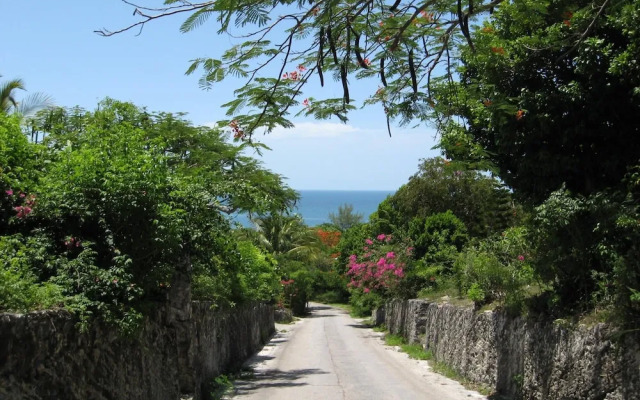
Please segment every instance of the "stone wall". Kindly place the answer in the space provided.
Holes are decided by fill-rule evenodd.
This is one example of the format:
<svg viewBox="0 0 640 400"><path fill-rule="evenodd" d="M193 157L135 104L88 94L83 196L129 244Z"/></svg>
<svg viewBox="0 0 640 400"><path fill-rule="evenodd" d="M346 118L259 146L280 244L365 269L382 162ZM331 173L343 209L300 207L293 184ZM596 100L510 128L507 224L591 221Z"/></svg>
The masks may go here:
<svg viewBox="0 0 640 400"><path fill-rule="evenodd" d="M384 309L385 311L384 321L390 333L401 335L411 344L417 343L421 340L420 336L424 336L424 332L426 321L426 311L430 304L428 301L414 299L408 300L402 300L396 299L387 302Z"/></svg>
<svg viewBox="0 0 640 400"><path fill-rule="evenodd" d="M385 322L392 332L402 334L408 339L424 335L423 343L426 349L432 351L435 359L449 365L467 379L494 389L498 394L515 399L582 399L605 400L640 399L640 335L636 332L621 333L606 324L570 326L564 324L509 316L502 311L477 312L472 309L445 304L428 303L424 301L395 301L386 303Z"/></svg>
<svg viewBox="0 0 640 400"><path fill-rule="evenodd" d="M134 400L160 399L175 400L185 393L192 393L196 399L208 397L208 386L217 375L238 366L265 343L274 331L273 310L271 306L254 304L238 307L228 311L212 311L210 304L193 302L179 313L169 306L159 308L145 320L141 331L133 338L122 338L113 329L95 324L86 334L78 332L75 318L66 311L57 310L17 314L0 314L0 400L41 399L129 399Z"/></svg>

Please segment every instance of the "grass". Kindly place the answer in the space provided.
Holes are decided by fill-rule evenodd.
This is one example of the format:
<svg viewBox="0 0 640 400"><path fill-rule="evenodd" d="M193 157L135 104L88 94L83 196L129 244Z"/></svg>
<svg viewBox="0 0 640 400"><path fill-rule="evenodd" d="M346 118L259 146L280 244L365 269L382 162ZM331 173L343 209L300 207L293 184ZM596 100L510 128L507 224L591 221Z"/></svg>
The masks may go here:
<svg viewBox="0 0 640 400"><path fill-rule="evenodd" d="M457 381L461 384L467 389L477 391L483 395L488 396L494 392L491 389L484 385L478 384L471 381L464 377L457 371L452 367L445 363L438 361L433 360L429 362L433 371L442 375L450 379Z"/></svg>
<svg viewBox="0 0 640 400"><path fill-rule="evenodd" d="M391 334L387 334L385 337L385 341L387 345L392 346L399 346L403 352L407 353L410 358L420 360L430 360L434 357L430 351L425 351L420 344L407 344L405 340L402 336L398 335Z"/></svg>
<svg viewBox="0 0 640 400"><path fill-rule="evenodd" d="M493 392L485 386L470 381L462 376L453 368L447 364L439 361L434 360L433 354L430 350L426 350L419 344L407 344L405 339L400 335L387 333L384 338L386 344L390 346L398 346L404 352L408 354L409 358L419 360L427 360L433 371L453 380L456 380L466 388L470 390L474 390L486 396L490 395Z"/></svg>
<svg viewBox="0 0 640 400"><path fill-rule="evenodd" d="M236 372L227 375L225 374L220 375L214 379L210 388L210 398L214 400L220 400L229 398L233 393L235 389L235 380L240 379L249 380L255 378L253 369L248 368L243 368Z"/></svg>

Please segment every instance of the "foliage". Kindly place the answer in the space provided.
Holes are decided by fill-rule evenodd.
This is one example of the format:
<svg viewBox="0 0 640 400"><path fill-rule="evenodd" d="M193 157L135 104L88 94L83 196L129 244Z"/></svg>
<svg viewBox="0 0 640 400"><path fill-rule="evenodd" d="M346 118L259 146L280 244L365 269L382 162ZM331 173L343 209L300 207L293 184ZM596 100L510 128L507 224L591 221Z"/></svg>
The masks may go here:
<svg viewBox="0 0 640 400"><path fill-rule="evenodd" d="M640 145L636 115L640 109L640 76L637 72L640 56L640 34L636 28L640 20L640 6L636 1L598 2L587 0L574 1L556 0L536 1L502 2L493 15L475 30L474 48L463 49L459 83L442 83L435 96L443 104L456 104L448 108L452 116L442 130L444 135L441 146L452 159L476 162L484 160L496 166L500 177L521 198L537 204L563 185L574 194L590 195L609 187L619 187L628 167L637 163Z"/></svg>
<svg viewBox="0 0 640 400"><path fill-rule="evenodd" d="M417 218L410 222L409 235L414 247L413 251L414 257L417 261L414 267L409 273L405 284L412 294L422 290L435 289L445 283L453 273L453 266L458 254L467 243L468 239L465 226L450 210L445 213L434 214L425 219Z"/></svg>
<svg viewBox="0 0 640 400"><path fill-rule="evenodd" d="M468 240L465 226L450 210L446 212L434 214L424 219L420 218L415 218L411 221L409 229L409 236L412 240L414 245L414 253L417 258L421 258L425 255L435 253L437 248L443 245L452 245L457 251L461 250Z"/></svg>
<svg viewBox="0 0 640 400"><path fill-rule="evenodd" d="M301 216L297 215L287 215L280 213L274 213L253 219L258 235L257 239L259 245L269 252L275 255L283 254L293 257L302 257L311 256L317 252L319 239L304 223Z"/></svg>
<svg viewBox="0 0 640 400"><path fill-rule="evenodd" d="M444 213L449 210L464 223L470 235L477 237L481 237L500 232L515 222L516 209L508 193L497 180L473 170L467 170L464 165L453 163L440 157L423 160L417 173L391 197L380 205L377 215L372 218L372 224L380 224L380 218L384 215L387 222L383 225L403 230L408 228L411 221L415 218L423 219L437 213Z"/></svg>
<svg viewBox="0 0 640 400"><path fill-rule="evenodd" d="M630 321L638 317L639 306L633 296L640 286L640 269L637 246L640 230L638 204L632 193L637 184L628 179L630 193L597 193L587 197L573 194L566 190L555 191L547 201L536 209L534 238L537 248L547 250L538 252L536 269L544 279L552 284L560 307L582 311L589 307L607 307L613 305Z"/></svg>
<svg viewBox="0 0 640 400"><path fill-rule="evenodd" d="M353 204L345 204L339 206L337 214L333 213L329 213L329 219L333 225L337 226L340 231L344 231L362 222L363 216L362 214L353 212Z"/></svg>
<svg viewBox="0 0 640 400"><path fill-rule="evenodd" d="M23 312L28 310L50 308L62 303L66 300L62 293L62 287L50 281L39 282L36 273L37 269L32 267L47 261L46 247L47 242L45 237L37 236L25 239L22 235L0 236L0 269L0 309L18 312Z"/></svg>
<svg viewBox="0 0 640 400"><path fill-rule="evenodd" d="M254 300L265 302L271 302L277 299L280 294L280 277L277 261L269 254L263 252L257 247L251 243L241 241L237 245L242 261L238 275L242 291L247 298Z"/></svg>
<svg viewBox="0 0 640 400"><path fill-rule="evenodd" d="M466 295L477 304L483 304L494 301L498 301L515 310L520 310L524 305L524 301L527 297L529 287L535 283L535 273L530 261L531 255L529 251L526 228L516 227L505 231L500 237L486 239L460 253L455 264L456 278L460 292Z"/></svg>
<svg viewBox="0 0 640 400"><path fill-rule="evenodd" d="M340 240L335 250L339 253L337 260L337 268L346 273L348 269L349 259L352 254L358 254L362 249L363 244L367 238L371 237L370 226L367 224L361 224L350 228L342 233Z"/></svg>
<svg viewBox="0 0 640 400"><path fill-rule="evenodd" d="M407 265L411 256L411 249L406 243L396 240L390 235L381 234L372 239L367 238L360 252L349 257L349 269L346 276L352 277L349 286L354 292L374 293L384 298L402 296L400 282L404 278Z"/></svg>
<svg viewBox="0 0 640 400"><path fill-rule="evenodd" d="M18 90L26 90L24 83L21 79L14 79L0 83L0 114L15 114L22 118L32 117L37 111L52 107L53 103L51 97L41 93L33 93L20 100L15 95Z"/></svg>
<svg viewBox="0 0 640 400"><path fill-rule="evenodd" d="M345 121L349 111L355 109L349 83L354 78L372 81L371 90L363 103L379 105L387 120L396 119L405 124L413 119L424 120L433 115L432 84L440 74L452 77L451 63L457 56L455 49L460 43L470 40L470 22L485 15L503 0L479 1L466 5L450 0L438 0L425 3L412 0L392 3L357 0L327 2L255 1L243 5L232 1L202 2L178 2L169 0L163 7L149 8L132 4L140 21L114 32L105 30L98 31L101 35L110 36L166 16L189 14L181 28L183 32L197 28L210 19L217 22L220 33L236 38L241 36L244 41L234 40L219 58L196 58L186 73L203 72L199 84L206 89L215 88L219 82L230 77L243 78L244 83L225 106L240 137L249 138L259 129L271 130L276 126L291 127L290 115L295 112L323 119L335 117ZM306 97L305 90L314 74L322 85L332 86L342 92L339 97L319 98Z"/></svg>
<svg viewBox="0 0 640 400"><path fill-rule="evenodd" d="M257 212L286 210L298 196L282 184L281 177L261 168L259 163L241 154L248 146L227 144L225 135L209 128L194 127L188 122L171 114L152 114L131 104L106 99L94 113L79 109L52 110L36 129L46 134L45 146L28 142L20 131L17 118L0 115L1 205L0 233L2 273L8 286L2 308L24 310L60 304L78 313L84 327L93 318L100 318L118 326L125 333L132 331L141 318L141 302L164 300L171 288L176 270L193 278L193 298L213 300L220 304L254 300L272 301L280 294L276 262L248 243L238 243L223 212L234 210Z"/></svg>
<svg viewBox="0 0 640 400"><path fill-rule="evenodd" d="M451 0L378 2L359 0L324 2L256 1L242 4L232 1L191 3L167 0L162 8L134 7L141 20L123 31L169 15L189 14L181 29L186 32L201 25L210 17L218 23L220 33L243 37L217 58L197 58L187 72L202 71L201 86L208 89L230 76L247 79L226 106L231 121L226 121L237 139L249 142L255 131L291 126L291 114L346 120L355 100L350 92L352 78L380 83L362 103L382 107L388 128L392 119L403 123L415 121L434 123L441 138L440 147L449 160L426 160L420 171L371 217L371 234L390 233L401 237L409 231L411 221L450 211L465 224L470 238L488 238L519 222L522 212L513 204L511 192L528 206L536 207L531 233L536 242L531 254L532 265L545 283L553 286L553 299L568 309L610 303L627 313L638 315L637 167L640 142L637 119L640 103L640 3L635 1L553 0L482 0L465 4ZM512 261L502 259L504 240L489 239L465 251L459 264L468 289L476 300L519 298L529 274ZM322 86L336 85L343 95L335 98L309 98L304 92L316 74ZM346 231L340 246L339 265L345 265L358 233ZM454 248L424 249L425 256L448 259ZM501 180L493 180L478 170L495 173ZM413 237L421 237L414 224ZM495 255L486 249L497 247Z"/></svg>

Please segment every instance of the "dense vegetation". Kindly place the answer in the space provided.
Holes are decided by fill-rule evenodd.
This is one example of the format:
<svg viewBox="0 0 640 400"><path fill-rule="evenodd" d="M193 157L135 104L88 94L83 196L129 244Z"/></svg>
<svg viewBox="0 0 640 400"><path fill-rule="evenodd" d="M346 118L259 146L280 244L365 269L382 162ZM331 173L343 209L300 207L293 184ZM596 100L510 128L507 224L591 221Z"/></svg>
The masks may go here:
<svg viewBox="0 0 640 400"><path fill-rule="evenodd" d="M205 127L194 127L178 116L164 113L154 114L131 104L107 99L93 112L60 109L44 112L40 121L31 121L31 125L47 133L42 144L28 141L22 129L19 116L0 114L1 211L0 218L0 251L3 275L0 305L3 309L21 310L60 305L76 310L86 319L95 314L123 326L132 326L147 302L166 299L176 270L190 271L194 297L226 304L250 300L274 301L280 294L280 279L267 254L248 241L234 240L230 223L222 211L249 211L263 213L287 210L298 196L283 184L279 176L263 169L257 161L242 154L245 145L230 145L221 132Z"/></svg>
<svg viewBox="0 0 640 400"><path fill-rule="evenodd" d="M328 301L350 299L357 312L366 312L391 297L461 296L479 306L491 303L516 312L533 312L555 316L593 313L637 327L640 322L640 128L636 115L640 115L640 3L632 0L418 1L373 2L368 0L318 1L189 2L166 0L163 8L136 8L141 25L163 16L190 13L181 29L188 32L215 16L222 33L233 33L233 21L247 41L235 44L218 59L196 59L188 72L203 71L201 86L208 88L230 75L248 79L227 105L235 146L218 130L192 126L177 115L151 113L129 104L106 100L94 113L81 110L50 111L26 123L6 110L0 116L1 253L3 278L0 302L5 309L26 309L62 304L88 315L97 313L121 324L139 317L140 304L164 297L176 270L192 268L193 295L223 304L255 299L278 302L300 313L313 295ZM297 216L287 213L297 195L275 175L241 153L253 145L253 133L291 124L290 113L301 108L300 114L345 120L354 107L349 78L378 81L380 85L362 104L382 106L387 121L430 123L437 129L443 157L423 161L415 174L365 222L346 205L330 216L333 224L308 229ZM338 84L344 96L324 99L303 96L314 74L322 85ZM257 229L233 229L223 213L236 210L251 213Z"/></svg>

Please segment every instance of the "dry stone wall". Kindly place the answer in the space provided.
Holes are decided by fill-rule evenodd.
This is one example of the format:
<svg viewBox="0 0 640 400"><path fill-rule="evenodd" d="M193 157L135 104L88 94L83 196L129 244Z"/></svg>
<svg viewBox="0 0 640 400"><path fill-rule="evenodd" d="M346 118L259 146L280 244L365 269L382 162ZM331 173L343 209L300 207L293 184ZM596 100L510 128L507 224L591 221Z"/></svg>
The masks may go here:
<svg viewBox="0 0 640 400"><path fill-rule="evenodd" d="M93 399L97 400L124 399L138 400L159 399L175 400L185 393L192 393L196 399L208 398L208 388L214 377L238 366L265 343L274 331L273 310L271 306L259 304L246 305L225 311L212 311L211 304L195 302L182 307L180 314L169 306L160 307L147 318L139 334L132 338L122 338L111 328L95 325L87 333L80 333L76 327L76 319L64 310L35 312L24 314L0 314L0 400L45 399Z"/></svg>
<svg viewBox="0 0 640 400"><path fill-rule="evenodd" d="M459 307L448 304L436 304L421 300L400 301L395 299L385 305L385 322L391 332L401 334L410 341L420 337L425 348L432 352L436 360L446 363L467 379L494 389L497 393L508 398L521 399L559 400L564 399L629 400L640 399L640 335L636 332L620 332L605 324L571 326L558 322L512 317L501 311L478 312L470 308Z"/></svg>

